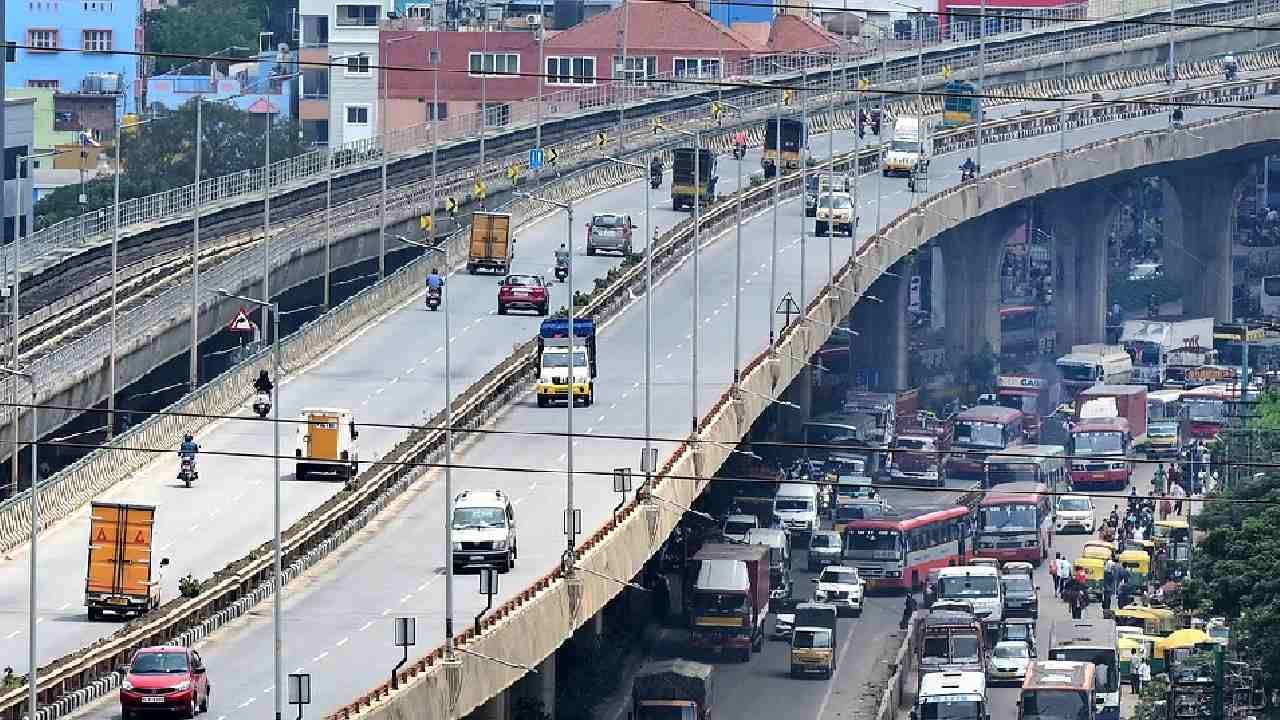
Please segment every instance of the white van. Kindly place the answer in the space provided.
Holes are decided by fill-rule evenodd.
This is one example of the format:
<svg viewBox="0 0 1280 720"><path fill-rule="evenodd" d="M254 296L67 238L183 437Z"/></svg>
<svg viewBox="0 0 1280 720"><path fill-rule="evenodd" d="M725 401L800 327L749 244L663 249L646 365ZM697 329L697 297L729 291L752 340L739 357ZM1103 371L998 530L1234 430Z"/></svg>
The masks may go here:
<svg viewBox="0 0 1280 720"><path fill-rule="evenodd" d="M471 566L486 565L495 567L499 573L506 573L513 567L518 556L514 508L508 496L500 490L466 490L455 497L452 520L452 541L451 556L455 571Z"/></svg>
<svg viewBox="0 0 1280 720"><path fill-rule="evenodd" d="M1003 621L1004 591L998 569L987 566L958 566L941 568L937 580L938 598L942 600L967 602L972 605L975 615L985 624L994 624Z"/></svg>
<svg viewBox="0 0 1280 720"><path fill-rule="evenodd" d="M764 545L770 548L770 599L784 599L792 597L791 578L791 561L789 539L785 530L774 528L754 528L747 531L744 540L747 544Z"/></svg>
<svg viewBox="0 0 1280 720"><path fill-rule="evenodd" d="M782 483L775 496L775 513L781 520L785 528L789 531L809 534L820 528L818 510L818 489L815 485L798 483Z"/></svg>

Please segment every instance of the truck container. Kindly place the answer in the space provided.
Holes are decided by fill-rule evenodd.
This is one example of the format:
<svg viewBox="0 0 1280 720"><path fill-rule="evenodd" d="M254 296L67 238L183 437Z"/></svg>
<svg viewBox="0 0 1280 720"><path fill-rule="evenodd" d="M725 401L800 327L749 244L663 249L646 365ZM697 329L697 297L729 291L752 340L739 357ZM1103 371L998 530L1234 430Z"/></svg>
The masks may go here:
<svg viewBox="0 0 1280 720"><path fill-rule="evenodd" d="M749 661L752 652L763 648L765 618L768 613L770 589L769 564L770 549L766 546L721 543L705 544L695 556L690 568L694 578L690 600L690 639L693 646L717 652L733 650L741 661Z"/></svg>
<svg viewBox="0 0 1280 720"><path fill-rule="evenodd" d="M838 647L837 622L838 615L837 608L831 604L811 602L796 604L790 652L790 672L792 676L799 676L811 672L818 672L829 679L837 668Z"/></svg>
<svg viewBox="0 0 1280 720"><path fill-rule="evenodd" d="M507 213L497 213L476 211L472 213L467 272L473 274L482 269L492 270L504 275L509 272L514 255L514 240L511 235L511 215Z"/></svg>
<svg viewBox="0 0 1280 720"><path fill-rule="evenodd" d="M1214 332L1214 318L1200 318L1191 320L1179 321L1130 320L1124 322L1119 342L1134 356L1132 382L1144 384L1154 389L1163 386L1166 381L1170 353L1185 348L1211 348Z"/></svg>
<svg viewBox="0 0 1280 720"><path fill-rule="evenodd" d="M713 669L711 665L680 659L648 662L644 664L635 675L632 685L632 714L630 720L670 720L675 717L684 720L707 720L710 714Z"/></svg>
<svg viewBox="0 0 1280 720"><path fill-rule="evenodd" d="M594 379L597 375L596 328L594 320L590 318L574 318L574 339L570 339L569 318L549 318L542 321L538 338L540 363L536 390L539 407L547 407L558 401L568 401L570 390L569 374L571 362L570 357L571 345L573 350L572 363L573 380L572 389L574 400L590 406L594 399Z"/></svg>
<svg viewBox="0 0 1280 720"><path fill-rule="evenodd" d="M715 152L705 148L697 150L697 175L695 179L695 150L691 148L677 148L673 152L672 180L671 191L673 210L680 210L685 207L693 208L695 196L698 200L704 208L715 199L717 181Z"/></svg>
<svg viewBox="0 0 1280 720"><path fill-rule="evenodd" d="M898 117L895 123L893 135L883 161L882 174L886 176L898 174L909 175L917 166L927 170L931 148L928 125L924 117Z"/></svg>
<svg viewBox="0 0 1280 720"><path fill-rule="evenodd" d="M1059 358L1055 364L1061 374L1063 394L1069 399L1083 389L1100 383L1121 384L1127 383L1131 380L1133 366L1132 359L1122 345L1085 344L1073 346L1071 352Z"/></svg>
<svg viewBox="0 0 1280 720"><path fill-rule="evenodd" d="M1023 427L1030 441L1038 443L1040 434L1040 419L1050 414L1053 409L1049 384L1041 377L1025 374L1016 375L999 375L996 380L997 404L1020 411L1024 414Z"/></svg>
<svg viewBox="0 0 1280 720"><path fill-rule="evenodd" d="M916 646L918 672L917 681L926 673L948 671L974 671L985 672L988 664L986 632L981 622L970 612L954 609L929 609L918 625L918 636Z"/></svg>
<svg viewBox="0 0 1280 720"><path fill-rule="evenodd" d="M1084 417L1081 412L1084 403L1091 400L1112 398L1117 412L1116 416L1127 420L1129 432L1132 438L1136 439L1145 435L1147 423L1147 388L1141 385L1097 385L1081 391L1076 398L1076 415L1079 419Z"/></svg>
<svg viewBox="0 0 1280 720"><path fill-rule="evenodd" d="M784 170L798 169L800 165L801 148L806 144L805 124L800 120L795 118L781 118L767 121L764 150L761 160L761 164L765 177L771 177L777 174L779 152L778 147L779 125L781 129L781 165Z"/></svg>
<svg viewBox="0 0 1280 720"><path fill-rule="evenodd" d="M89 620L98 620L107 612L123 618L132 615L141 615L159 606L163 569L170 563L167 558L161 559L153 577L152 542L156 509L154 505L92 501L91 507L85 599Z"/></svg>
<svg viewBox="0 0 1280 720"><path fill-rule="evenodd" d="M296 426L296 443L295 452L297 480L322 479L329 477L345 482L349 481L357 475L359 470L359 456L357 444L359 435L352 410L335 408L303 408Z"/></svg>

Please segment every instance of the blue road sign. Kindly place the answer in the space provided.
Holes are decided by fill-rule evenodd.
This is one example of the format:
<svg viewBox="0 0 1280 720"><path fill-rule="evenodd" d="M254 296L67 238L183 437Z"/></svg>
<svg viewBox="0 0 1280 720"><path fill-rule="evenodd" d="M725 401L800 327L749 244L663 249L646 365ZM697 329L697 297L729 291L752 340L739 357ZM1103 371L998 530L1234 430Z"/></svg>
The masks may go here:
<svg viewBox="0 0 1280 720"><path fill-rule="evenodd" d="M528 164L531 170L539 170L543 165L543 150L540 148L531 148L529 152L529 160Z"/></svg>

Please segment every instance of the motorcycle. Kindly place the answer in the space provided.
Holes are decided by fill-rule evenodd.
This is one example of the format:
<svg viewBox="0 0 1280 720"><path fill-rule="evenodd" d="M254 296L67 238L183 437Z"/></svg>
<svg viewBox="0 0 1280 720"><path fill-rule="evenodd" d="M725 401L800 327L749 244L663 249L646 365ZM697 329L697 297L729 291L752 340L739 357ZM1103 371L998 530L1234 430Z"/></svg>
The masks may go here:
<svg viewBox="0 0 1280 720"><path fill-rule="evenodd" d="M657 189L661 186L663 178L663 172L659 169L652 169L650 175L650 185L652 189Z"/></svg>
<svg viewBox="0 0 1280 720"><path fill-rule="evenodd" d="M1229 66L1225 68L1225 81L1235 81L1238 77L1238 69L1234 66Z"/></svg>
<svg viewBox="0 0 1280 720"><path fill-rule="evenodd" d="M556 264L554 271L556 280L560 282L564 282L568 275L568 268L567 264Z"/></svg>
<svg viewBox="0 0 1280 720"><path fill-rule="evenodd" d="M961 181L966 182L975 179L977 170L976 166L968 167L962 164L959 169L961 170Z"/></svg>
<svg viewBox="0 0 1280 720"><path fill-rule="evenodd" d="M745 157L747 150L745 145L737 144L733 147L732 155L735 160L739 160Z"/></svg>
<svg viewBox="0 0 1280 720"><path fill-rule="evenodd" d="M269 393L263 392L256 392L252 406L255 413L261 418L266 418L272 407L271 397Z"/></svg>
<svg viewBox="0 0 1280 720"><path fill-rule="evenodd" d="M198 473L195 468L195 458L188 456L181 457L180 467L177 478L183 482L185 486L189 488L198 477Z"/></svg>
<svg viewBox="0 0 1280 720"><path fill-rule="evenodd" d="M428 288L425 298L425 305L428 310L433 311L437 311L441 303L442 294L439 288Z"/></svg>

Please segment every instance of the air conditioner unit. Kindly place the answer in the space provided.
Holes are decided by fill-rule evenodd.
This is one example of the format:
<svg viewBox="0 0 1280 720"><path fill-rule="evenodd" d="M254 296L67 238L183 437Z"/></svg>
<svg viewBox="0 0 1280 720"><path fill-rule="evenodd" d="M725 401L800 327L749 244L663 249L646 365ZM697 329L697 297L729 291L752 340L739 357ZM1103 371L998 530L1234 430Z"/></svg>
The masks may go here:
<svg viewBox="0 0 1280 720"><path fill-rule="evenodd" d="M531 27L535 27L541 25L542 21L542 16L535 14L530 14L526 16L526 23Z"/></svg>

